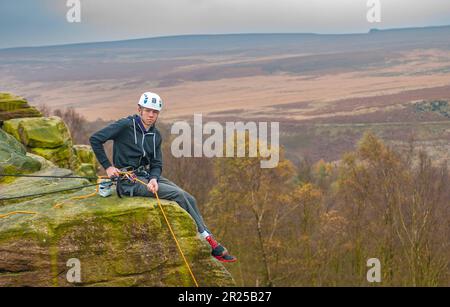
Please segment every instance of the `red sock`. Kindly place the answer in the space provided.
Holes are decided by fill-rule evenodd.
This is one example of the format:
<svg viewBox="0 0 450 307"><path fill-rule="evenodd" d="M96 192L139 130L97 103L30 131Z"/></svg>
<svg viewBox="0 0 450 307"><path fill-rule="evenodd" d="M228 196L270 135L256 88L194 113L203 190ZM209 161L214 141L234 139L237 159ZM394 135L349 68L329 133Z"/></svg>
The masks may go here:
<svg viewBox="0 0 450 307"><path fill-rule="evenodd" d="M210 235L205 238L210 245L211 245L212 249L214 249L219 245L217 241L211 236L213 235Z"/></svg>

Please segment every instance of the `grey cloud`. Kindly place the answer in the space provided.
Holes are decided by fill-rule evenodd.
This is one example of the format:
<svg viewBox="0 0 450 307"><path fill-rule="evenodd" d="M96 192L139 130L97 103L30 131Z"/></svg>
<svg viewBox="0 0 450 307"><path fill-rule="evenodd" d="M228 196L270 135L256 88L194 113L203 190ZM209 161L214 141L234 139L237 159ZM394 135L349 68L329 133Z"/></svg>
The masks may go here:
<svg viewBox="0 0 450 307"><path fill-rule="evenodd" d="M365 32L372 27L385 28L450 24L450 0L380 0L382 5L382 24L369 24L366 19L367 7L367 0L125 0L81 0L82 10L82 25L70 25L65 22L65 15L68 9L65 5L66 0L39 0L40 9L37 13L30 5L22 5L20 1L9 0L8 6L16 5L24 12L22 15L49 20L41 35L35 25L29 29L29 37L22 35L27 32L20 20L15 21L14 16L2 16L0 10L0 20L8 20L7 37L0 43L0 47L9 44L17 44L17 38L13 39L16 31L25 43L44 44L89 41L100 41L169 35L222 33L301 32L330 33ZM36 0L21 0L29 3Z"/></svg>
<svg viewBox="0 0 450 307"><path fill-rule="evenodd" d="M256 0L181 0L172 1L162 0L130 0L126 1L114 0L85 1L84 8L88 22L97 27L106 27L111 28L121 33L127 33L131 32L142 35L161 35L195 33L261 32L327 32L364 31L374 25L368 24L365 18L368 9L366 5L367 0ZM432 22L434 17L445 14L450 15L450 2L446 0L381 0L383 21L379 26L387 28L404 24L410 25L415 20L425 23Z"/></svg>

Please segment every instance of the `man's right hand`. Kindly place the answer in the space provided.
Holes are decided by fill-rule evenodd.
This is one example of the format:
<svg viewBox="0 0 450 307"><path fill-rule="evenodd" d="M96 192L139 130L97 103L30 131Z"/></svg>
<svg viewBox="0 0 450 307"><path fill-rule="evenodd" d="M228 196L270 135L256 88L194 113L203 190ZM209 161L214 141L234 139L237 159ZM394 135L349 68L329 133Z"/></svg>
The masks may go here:
<svg viewBox="0 0 450 307"><path fill-rule="evenodd" d="M114 167L115 166L111 166L107 168L106 171L109 178L116 177L120 176L119 175L120 170Z"/></svg>

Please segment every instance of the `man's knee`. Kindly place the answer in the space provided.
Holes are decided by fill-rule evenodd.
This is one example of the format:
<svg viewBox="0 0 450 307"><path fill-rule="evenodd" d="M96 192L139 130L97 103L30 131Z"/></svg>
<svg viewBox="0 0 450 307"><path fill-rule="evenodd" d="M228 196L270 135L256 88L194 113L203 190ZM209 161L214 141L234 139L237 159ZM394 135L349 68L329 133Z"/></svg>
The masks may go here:
<svg viewBox="0 0 450 307"><path fill-rule="evenodd" d="M196 201L194 197L182 189L172 185L166 184L161 184L160 187L161 191L157 194L159 194L160 198L171 200L177 202L182 208L186 209L190 206L195 205L195 201Z"/></svg>
<svg viewBox="0 0 450 307"><path fill-rule="evenodd" d="M196 201L195 197L188 193L189 192L184 192L186 197L191 204L191 205L195 205L197 201Z"/></svg>
<svg viewBox="0 0 450 307"><path fill-rule="evenodd" d="M187 209L187 207L191 207L195 205L195 201L196 201L194 197L188 193L182 190L177 190L176 195L176 199L175 201L180 204L183 208Z"/></svg>

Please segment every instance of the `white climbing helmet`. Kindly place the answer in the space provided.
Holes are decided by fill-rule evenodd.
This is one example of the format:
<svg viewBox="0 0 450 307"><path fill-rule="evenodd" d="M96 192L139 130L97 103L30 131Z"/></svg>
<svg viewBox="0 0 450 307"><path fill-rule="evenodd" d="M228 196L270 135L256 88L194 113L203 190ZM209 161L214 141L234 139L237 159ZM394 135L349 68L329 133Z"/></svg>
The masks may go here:
<svg viewBox="0 0 450 307"><path fill-rule="evenodd" d="M141 95L139 102L137 104L143 107L153 109L159 111L161 111L163 103L162 100L159 95L156 94L151 92L146 92Z"/></svg>

